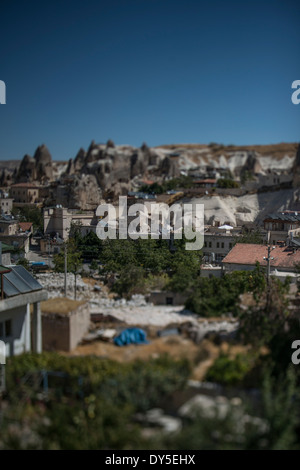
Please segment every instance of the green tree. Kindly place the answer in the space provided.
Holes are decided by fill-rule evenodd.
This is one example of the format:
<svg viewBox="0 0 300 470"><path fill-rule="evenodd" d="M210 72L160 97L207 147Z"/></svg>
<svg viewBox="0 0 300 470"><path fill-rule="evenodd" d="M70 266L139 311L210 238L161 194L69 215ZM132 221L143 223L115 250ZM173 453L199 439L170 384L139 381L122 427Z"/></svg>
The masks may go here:
<svg viewBox="0 0 300 470"><path fill-rule="evenodd" d="M101 256L103 242L99 238L96 233L91 231L92 232L88 232L85 236L84 235L78 244L78 248L82 253L83 259L88 261L93 260L100 260Z"/></svg>
<svg viewBox="0 0 300 470"><path fill-rule="evenodd" d="M170 279L165 288L177 292L181 292L187 294L191 293L193 290L195 285L199 279L200 271L201 256L199 252L193 251L188 251L186 252L181 250L176 252L171 260L171 273Z"/></svg>
<svg viewBox="0 0 300 470"><path fill-rule="evenodd" d="M254 271L237 271L230 274L225 274L222 278L213 277L211 278L201 277L197 279L193 287L193 291L187 300L186 307L196 313L202 316L220 316L221 314L230 313L237 315L239 312L239 295L245 292L251 292L258 297L265 288L266 284L264 272L258 264Z"/></svg>
<svg viewBox="0 0 300 470"><path fill-rule="evenodd" d="M67 272L78 273L82 265L82 257L81 252L78 251L77 246L74 239L70 239L66 244L67 250ZM63 247L58 254L54 255L53 259L54 265L54 270L61 273L65 270L64 266L65 260L64 251Z"/></svg>
<svg viewBox="0 0 300 470"><path fill-rule="evenodd" d="M15 208L15 206L12 210L12 215L14 215L19 221L24 222L32 222L34 230L40 230L42 233L44 229L44 225L43 216L40 208L35 207L25 206L20 208Z"/></svg>
<svg viewBox="0 0 300 470"><path fill-rule="evenodd" d="M175 240L174 243L176 250L173 255L170 251L169 240L156 239L143 239L132 240L105 240L102 245L101 260L103 264L102 273L107 276L116 275L118 280L114 290L127 296L129 292L133 292L129 285L134 285L133 279L138 275L139 279L135 286L134 290L140 292L145 290L145 286L150 284L146 282L148 277L167 275L169 280L166 284L166 288L181 292L191 289L199 273L201 253L194 251L189 251L185 250L185 244L186 240ZM132 273L133 277L130 281L129 272Z"/></svg>
<svg viewBox="0 0 300 470"><path fill-rule="evenodd" d="M69 238L74 240L74 243L78 246L83 243L83 238L81 234L82 227L82 223L80 221L74 222L72 220L70 227L69 234Z"/></svg>
<svg viewBox="0 0 300 470"><path fill-rule="evenodd" d="M265 286L260 295L255 297L256 303L240 313L239 317L240 325L240 334L247 342L251 337L251 343L257 345L269 345L272 340L284 331L287 331L288 323L291 318L291 314L288 308L289 302L287 295L289 291L290 282L288 278L284 283L271 276L268 287L265 281Z"/></svg>
<svg viewBox="0 0 300 470"><path fill-rule="evenodd" d="M82 267L83 260L82 259L82 255L80 251L78 251L78 247L74 239L70 238L66 244L67 254L67 272L70 272L74 274L74 286L75 298L76 300L77 287L76 283L77 279L77 275ZM64 248L58 254L54 255L53 261L54 263L54 270L57 272L65 272L65 259Z"/></svg>
<svg viewBox="0 0 300 470"><path fill-rule="evenodd" d="M234 244L238 243L257 244L265 244L265 241L261 232L258 228L251 230L244 228L242 231L242 233L234 238Z"/></svg>
<svg viewBox="0 0 300 470"><path fill-rule="evenodd" d="M181 176L165 181L160 184L156 182L150 185L145 185L141 186L140 191L147 193L154 194L161 194L171 190L183 189L183 188L187 189L193 187L193 179L189 176L181 175Z"/></svg>
<svg viewBox="0 0 300 470"><path fill-rule="evenodd" d="M17 265L21 265L26 269L28 270L30 268L30 264L28 260L24 257L22 257L18 259L17 264Z"/></svg>
<svg viewBox="0 0 300 470"><path fill-rule="evenodd" d="M117 280L113 286L113 291L120 295L128 299L134 294L145 294L145 284L144 271L141 267L129 264L126 268L122 269Z"/></svg>
<svg viewBox="0 0 300 470"><path fill-rule="evenodd" d="M238 188L241 186L237 182L231 179L227 178L221 178L217 180L217 187L220 188Z"/></svg>

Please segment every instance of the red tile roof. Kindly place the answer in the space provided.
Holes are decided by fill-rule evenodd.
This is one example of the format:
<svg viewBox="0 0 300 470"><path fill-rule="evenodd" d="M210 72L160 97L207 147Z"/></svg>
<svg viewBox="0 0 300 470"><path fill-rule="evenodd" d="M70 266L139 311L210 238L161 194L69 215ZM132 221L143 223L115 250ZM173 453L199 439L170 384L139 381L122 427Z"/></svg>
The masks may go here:
<svg viewBox="0 0 300 470"><path fill-rule="evenodd" d="M32 222L19 222L19 226L21 230L25 232L25 231L29 231L30 230L32 226Z"/></svg>
<svg viewBox="0 0 300 470"><path fill-rule="evenodd" d="M258 261L262 266L266 266L267 262L262 258L267 257L268 254L266 245L252 244L242 244L237 243L223 260L223 263L253 265ZM275 249L271 250L270 256L275 258L269 262L272 267L293 268L295 263L300 263L300 250L293 251L293 249L285 246L280 246L276 245Z"/></svg>
<svg viewBox="0 0 300 470"><path fill-rule="evenodd" d="M155 182L152 180L145 179L141 181L143 182L142 183L146 185L151 185Z"/></svg>
<svg viewBox="0 0 300 470"><path fill-rule="evenodd" d="M209 183L210 184L215 184L217 180L215 179L201 179L203 180L198 180L194 181L194 183L199 184Z"/></svg>

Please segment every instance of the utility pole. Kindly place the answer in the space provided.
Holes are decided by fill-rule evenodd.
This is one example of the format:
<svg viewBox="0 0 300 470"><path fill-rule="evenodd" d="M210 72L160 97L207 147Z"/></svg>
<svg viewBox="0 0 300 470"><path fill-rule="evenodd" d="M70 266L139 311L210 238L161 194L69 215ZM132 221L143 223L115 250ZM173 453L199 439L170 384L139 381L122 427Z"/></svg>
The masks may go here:
<svg viewBox="0 0 300 470"><path fill-rule="evenodd" d="M271 251L275 249L275 246L271 247L269 244L267 248L268 254L268 256L263 258L263 259L267 261L267 289L266 304L266 308L268 312L270 308L270 261L274 259L275 258L270 256L271 252Z"/></svg>
<svg viewBox="0 0 300 470"><path fill-rule="evenodd" d="M176 247L174 245L174 233L172 229L171 228L169 243L169 249L171 253L171 254L175 254L176 250Z"/></svg>
<svg viewBox="0 0 300 470"><path fill-rule="evenodd" d="M50 249L51 247L50 242L50 238L49 236L48 243L48 265L50 269Z"/></svg>
<svg viewBox="0 0 300 470"><path fill-rule="evenodd" d="M64 294L66 298L67 296L67 246L65 241L64 248Z"/></svg>
<svg viewBox="0 0 300 470"><path fill-rule="evenodd" d="M271 251L275 249L275 246L271 247L269 244L267 248L268 252L268 256L263 258L263 259L267 261L267 284L269 287L270 273L270 261L274 259L275 258L270 256L271 252Z"/></svg>

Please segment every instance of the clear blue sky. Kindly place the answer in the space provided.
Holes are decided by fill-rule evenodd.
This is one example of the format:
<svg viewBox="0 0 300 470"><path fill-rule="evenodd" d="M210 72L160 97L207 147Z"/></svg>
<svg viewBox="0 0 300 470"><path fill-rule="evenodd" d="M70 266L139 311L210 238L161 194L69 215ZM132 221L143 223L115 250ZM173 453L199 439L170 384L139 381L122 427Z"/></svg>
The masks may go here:
<svg viewBox="0 0 300 470"><path fill-rule="evenodd" d="M141 145L144 141L150 146L168 143L184 143L263 144L283 142L298 142L300 135L300 105L296 106L291 103L291 83L300 78L300 0L235 0L122 0L71 0L32 1L0 0L0 80L5 81L7 89L7 105L0 105L0 159L20 159L26 153L33 154L37 146L43 143L47 145L54 159L67 159L75 156L80 147L87 148L93 138L98 143L106 142L110 138L117 144Z"/></svg>

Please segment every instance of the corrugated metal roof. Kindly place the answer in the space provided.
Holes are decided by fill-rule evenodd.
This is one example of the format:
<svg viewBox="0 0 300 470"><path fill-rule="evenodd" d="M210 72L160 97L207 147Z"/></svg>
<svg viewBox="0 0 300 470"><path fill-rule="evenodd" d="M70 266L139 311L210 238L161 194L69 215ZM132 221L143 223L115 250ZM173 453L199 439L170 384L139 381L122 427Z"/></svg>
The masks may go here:
<svg viewBox="0 0 300 470"><path fill-rule="evenodd" d="M42 287L39 283L23 266L19 265L13 268L16 273L23 278L23 279L31 288L31 290L38 290L42 288Z"/></svg>
<svg viewBox="0 0 300 470"><path fill-rule="evenodd" d="M24 267L19 265L19 266L10 266L11 271L9 272L3 273L3 290L6 297L9 297L34 291L41 290L42 286L38 282Z"/></svg>
<svg viewBox="0 0 300 470"><path fill-rule="evenodd" d="M300 214L298 215L285 214L277 213L272 213L267 216L265 220L271 219L273 220L277 220L291 222L300 222Z"/></svg>
<svg viewBox="0 0 300 470"><path fill-rule="evenodd" d="M12 268L12 271L6 274L5 275L5 279L6 279L19 290L19 292L23 293L27 293L31 291L32 289L17 273L16 274Z"/></svg>
<svg viewBox="0 0 300 470"><path fill-rule="evenodd" d="M6 297L9 297L21 294L21 293L5 276L4 274L3 277L3 290L5 294Z"/></svg>

